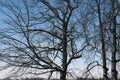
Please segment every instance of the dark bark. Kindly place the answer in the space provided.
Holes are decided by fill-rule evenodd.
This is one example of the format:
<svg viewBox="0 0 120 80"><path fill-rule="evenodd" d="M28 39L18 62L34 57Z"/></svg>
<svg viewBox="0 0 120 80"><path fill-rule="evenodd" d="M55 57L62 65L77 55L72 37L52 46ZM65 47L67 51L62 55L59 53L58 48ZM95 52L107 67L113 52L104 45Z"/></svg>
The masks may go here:
<svg viewBox="0 0 120 80"><path fill-rule="evenodd" d="M101 42L102 46L101 45L102 51L102 61L103 67L102 65L103 69L103 78L104 80L108 80L107 72L108 70L106 64L106 57L105 44L104 32L104 28L102 23L101 16L100 4L100 0L96 0L97 4L98 12L98 17L99 21L100 31ZM98 3L98 1L99 1L99 2Z"/></svg>
<svg viewBox="0 0 120 80"><path fill-rule="evenodd" d="M62 64L63 62L62 66L63 72L60 73L60 80L66 80L67 68L67 23L63 22L63 44L62 42L63 48L63 52L62 57L63 55Z"/></svg>
<svg viewBox="0 0 120 80"><path fill-rule="evenodd" d="M111 72L112 80L117 80L117 76L116 63L116 22L115 9L115 0L111 0L112 6L112 20L113 28L112 32L113 42L112 54L111 59L112 60L111 65Z"/></svg>

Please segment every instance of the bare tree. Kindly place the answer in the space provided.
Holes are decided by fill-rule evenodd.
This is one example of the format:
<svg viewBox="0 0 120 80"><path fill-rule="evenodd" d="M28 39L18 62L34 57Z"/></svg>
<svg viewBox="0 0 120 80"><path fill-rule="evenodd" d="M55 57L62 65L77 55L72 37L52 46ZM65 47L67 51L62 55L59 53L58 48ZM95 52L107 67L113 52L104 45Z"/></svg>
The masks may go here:
<svg viewBox="0 0 120 80"><path fill-rule="evenodd" d="M98 23L96 26L96 22L93 24L95 24L95 28L96 32L94 32L94 36L96 36L91 39L92 41L90 43L91 47L91 51L92 50L96 53L101 53L102 55L101 60L102 58L102 65L100 65L100 61L97 61L97 64L92 66L93 67L89 68L91 64L92 65L95 61L96 63L96 60L90 63L87 68L88 68L88 72L89 71L95 67L96 66L101 66L103 69L103 75L104 79L107 79L107 74L108 76L107 69L108 71L110 67L106 67L111 65L112 68L111 73L112 79L116 80L117 78L117 72L116 65L118 64L116 64L119 60L117 56L118 56L119 52L119 47L118 45L119 39L117 38L119 33L118 23L119 17L119 8L118 10L119 1L115 0L117 1L109 1L95 0L97 1L93 1L93 3L96 2L94 5L92 4L89 4L92 6L93 5L95 10L95 15L93 16L97 15L97 17L96 19L98 19ZM107 61L110 62L112 63L107 65ZM100 31L100 33L97 34L97 33L97 29L99 33ZM98 29L97 25L98 26L101 28ZM111 58L110 60L110 56L111 54ZM114 77L113 79L113 75L114 73ZM96 13L97 11L97 14ZM115 78L116 76L116 79Z"/></svg>
<svg viewBox="0 0 120 80"><path fill-rule="evenodd" d="M117 47L116 44L117 46L116 38L117 40L116 35L116 31L117 27L116 24L117 26L116 17L117 14L115 13L116 9L115 10L116 1L115 0L111 0L111 14L112 18L111 16L112 23L111 21L112 25L112 39L113 37L112 41L113 49L112 47L112 52L111 61L112 59L111 66L111 72L112 80L117 80L117 76L116 63L117 63L116 60Z"/></svg>
<svg viewBox="0 0 120 80"><path fill-rule="evenodd" d="M108 71L106 61L106 53L105 44L104 31L104 24L103 26L101 15L102 15L101 12L101 6L100 8L101 3L100 5L101 1L100 0L96 0L97 7L98 9L97 8L98 12L98 16L99 22L100 30L101 44L102 53L102 57L103 71L103 78L104 80L108 80L107 71Z"/></svg>
<svg viewBox="0 0 120 80"><path fill-rule="evenodd" d="M76 59L78 59L82 56L81 53L87 46L88 45L86 37L84 33L84 29L85 25L81 25L80 20L81 20L81 16L82 15L78 14L83 6L84 5L81 5L82 0L59 0L55 1L37 0L31 1L33 0L20 0L19 2L15 1L8 0L8 1L1 0L0 2L1 8L1 12L5 15L4 26L6 27L1 27L0 36L0 42L3 47L1 47L2 53L1 51L1 56L0 60L4 61L4 62L8 63L9 66L14 66L18 68L19 71L21 68L25 69L34 68L40 70L44 70L44 72L40 73L35 73L37 74L50 73L50 77L48 78L49 80L52 75L52 73L56 71L61 73L60 74L60 80L66 80L67 73L68 67L71 62ZM33 72L29 72L34 74L36 74Z"/></svg>
<svg viewBox="0 0 120 80"><path fill-rule="evenodd" d="M73 60L81 58L84 55L88 56L88 50L89 50L90 56L91 58L93 54L95 60L91 61L87 68L88 72L97 66L101 66L103 69L103 79L108 80L108 72L107 72L109 68L107 62L111 61L111 75L113 80L117 80L117 70L116 66L120 59L118 56L120 51L120 48L119 41L120 43L119 22L120 11L119 6L119 1L115 0L106 1L104 0L94 0L96 1L88 0L52 0L19 0L18 2L14 0L1 0L0 3L0 9L3 16L2 19L3 23L5 23L0 26L1 31L0 32L0 45L1 43L0 51L1 49L0 56L0 60L5 62L7 63L6 67L0 69L5 69L11 67L15 67L16 72L18 72L22 74L35 74L37 75L49 73L49 75L48 80L49 80L54 72L59 72L60 74L60 80L65 80L67 75L69 75L68 72L69 67ZM34 72L29 70L31 69L36 69L42 71L40 72ZM98 59L97 55L101 56L99 62ZM81 54L85 51L87 54ZM109 55L111 55L111 60L109 56Z"/></svg>

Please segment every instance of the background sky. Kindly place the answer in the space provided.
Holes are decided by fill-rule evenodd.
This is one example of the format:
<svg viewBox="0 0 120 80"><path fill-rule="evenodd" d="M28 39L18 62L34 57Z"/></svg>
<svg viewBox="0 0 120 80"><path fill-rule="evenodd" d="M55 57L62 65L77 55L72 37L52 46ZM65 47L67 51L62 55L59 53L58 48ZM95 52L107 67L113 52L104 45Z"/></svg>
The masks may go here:
<svg viewBox="0 0 120 80"><path fill-rule="evenodd" d="M85 58L81 58L72 62L72 64L70 64L70 70L68 70L74 74L75 73L76 73L78 74L74 76L78 76L78 77L83 75L83 72L87 71L86 70L86 68L89 62L91 62L93 59L94 58L90 56L94 56L90 53L86 53L88 52L84 53L89 55L87 56L89 57L83 56ZM92 70L93 75L98 76L96 77L101 77L102 75L102 68L98 67L96 67L96 68ZM7 77L12 75L10 74L12 74L10 70L8 69L9 70L4 70L0 72L0 77L1 79ZM7 26L3 24L2 19L7 17L3 16L0 12L1 17L0 15L0 27L4 27ZM26 75L28 76L23 76L26 77L33 77L30 75ZM96 60L99 60L101 62L99 59L99 57L96 57ZM46 75L41 75L43 76L39 76L42 77L46 77ZM1 63L0 63L1 66L5 64ZM52 76L56 76L56 72L55 74ZM73 72L73 67L75 69ZM98 22L97 20L96 23ZM14 0L16 1L18 0Z"/></svg>

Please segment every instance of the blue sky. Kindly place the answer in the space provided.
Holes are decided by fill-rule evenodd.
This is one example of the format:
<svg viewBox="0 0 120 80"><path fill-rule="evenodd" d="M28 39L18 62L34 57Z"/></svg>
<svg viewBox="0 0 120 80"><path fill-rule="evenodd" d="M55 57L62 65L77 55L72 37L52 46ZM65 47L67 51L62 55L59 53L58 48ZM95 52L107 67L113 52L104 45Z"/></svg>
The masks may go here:
<svg viewBox="0 0 120 80"><path fill-rule="evenodd" d="M81 54L87 54L88 56L89 57L84 56L82 56L86 58L81 58L72 62L72 64L70 64L71 72L72 70L72 68L76 68L76 71L74 71L78 74L80 74L76 76L81 76L82 74L83 71L84 73L86 66L87 68L87 64L91 62L92 60L97 60L101 62L100 57L101 57L100 54L97 54L97 58L96 56L95 59L94 58L94 54L92 52L88 53L88 51L86 51L83 53ZM100 67L96 67L96 68L92 70L92 73L96 76L101 76L102 74L102 69ZM0 74L0 78L3 78L8 76L12 74L8 71L10 70L3 70ZM2 19L6 19L6 17L2 14L0 12L0 15L3 15L1 16L0 17L0 28L3 28L7 26L8 25L5 25L2 21ZM20 7L22 7L21 0L19 0L19 4ZM80 45L78 41L77 43L79 44L76 46L81 47L81 43ZM97 26L98 22L96 19L96 24ZM17 4L18 2L16 2L18 0L14 0ZM16 38L20 38L18 35ZM4 63L1 63L1 65L4 65ZM52 0L51 3L52 5ZM91 25L90 28L91 30ZM44 77L46 76L45 74ZM84 12L84 9L83 10Z"/></svg>
<svg viewBox="0 0 120 80"><path fill-rule="evenodd" d="M87 65L85 62L85 59L81 58L81 59L76 60L71 63L73 64L70 64L70 68L72 68L71 70L71 72L73 68L80 69L78 71L78 73L80 73L82 74L78 74L81 75L83 74L80 72L84 72L85 69ZM8 71L10 70L3 70L0 74L0 78L3 78L8 76L12 74ZM2 19L6 19L6 18L2 13L1 15L3 16L0 16L1 19L0 22L1 23L0 28L4 28L8 25L5 25L2 21ZM21 0L18 1L20 2L16 2L16 0L13 1L20 6L21 7L22 7ZM21 38L19 36L17 37L16 35L16 38ZM1 65L5 65L3 64L1 63ZM8 14L10 14L9 12ZM76 70L75 72L77 72ZM80 45L80 44L79 43L79 45ZM69 70L69 69L68 68L68 70ZM77 75L77 76L78 76L79 75Z"/></svg>

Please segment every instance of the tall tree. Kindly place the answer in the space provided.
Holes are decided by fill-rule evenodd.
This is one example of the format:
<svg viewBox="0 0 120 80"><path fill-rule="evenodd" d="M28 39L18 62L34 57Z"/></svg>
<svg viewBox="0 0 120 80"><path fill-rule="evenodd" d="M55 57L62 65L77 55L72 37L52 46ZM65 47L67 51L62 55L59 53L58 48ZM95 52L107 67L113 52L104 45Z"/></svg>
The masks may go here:
<svg viewBox="0 0 120 80"><path fill-rule="evenodd" d="M100 0L96 0L97 6L98 10L97 8L98 12L98 16L99 22L100 30L101 44L102 53L102 57L103 71L103 78L104 80L108 80L107 71L108 71L106 61L106 53L105 44L104 31L104 26L102 22L101 15L102 15L101 12L101 1Z"/></svg>
<svg viewBox="0 0 120 80"><path fill-rule="evenodd" d="M111 14L112 28L112 39L113 37L112 41L113 49L112 47L112 52L111 61L112 59L111 66L111 72L112 80L117 80L117 74L116 65L117 61L116 63L116 56L117 48L116 44L117 46L116 38L117 40L116 35L116 31L117 27L116 16L116 14L117 16L115 7L116 5L116 0L111 0Z"/></svg>
<svg viewBox="0 0 120 80"><path fill-rule="evenodd" d="M104 1L100 0L93 1L93 4L92 4L88 4L92 6L93 5L95 10L94 12L95 12L94 16L99 15L95 18L98 19L98 22L93 23L95 24L95 28L94 29L99 32L100 30L100 34L97 34L97 32L94 32L94 36L96 36L92 38L91 45L92 50L93 50L98 53L101 53L102 55L101 60L102 58L102 65L100 65L100 61L95 61L91 62L88 66L92 65L92 68L87 69L90 70L94 68L96 66L102 66L103 68L103 76L105 80L105 75L107 80L107 71L108 70L110 69L110 67L108 67L108 69L107 68L107 60L108 61L112 62L111 63L110 65L108 63L108 66L109 66L111 65L112 69L113 67L113 63L114 65L114 69L110 71L112 72L110 73L113 73L112 71L114 71L114 76L118 74L115 74L115 72L117 73L115 66L118 64L115 64L119 61L118 56L117 58L119 51L118 53L119 48L118 43L119 45L119 37L118 39L119 31L119 26L118 28L119 20L119 10L118 5L119 7L119 1L117 0L113 1L115 0L108 1L102 0ZM94 65L93 64L93 63L97 63L97 65ZM100 28L99 30L97 27L98 25ZM109 54L110 55L112 56L110 60L110 58ZM97 15L96 13L97 11ZM114 55L114 59L113 57ZM112 74L110 75L112 76Z"/></svg>
<svg viewBox="0 0 120 80"><path fill-rule="evenodd" d="M41 70L44 70L43 74L44 73L50 73L50 77L51 76L53 72L58 71L56 72L60 72L60 80L66 80L66 78L68 71L68 67L72 61L81 57L81 53L87 46L88 45L86 37L84 36L85 30L86 25L82 26L80 22L82 17L80 17L81 15L77 13L81 12L83 5L81 5L82 0L57 0L53 1L41 0L33 0L35 1L29 0L20 0L19 2L15 1L8 0L8 1L1 0L0 2L1 8L2 13L4 14L7 19L8 20L4 20L4 26L6 27L2 27L1 26L2 30L0 33L0 43L5 47L1 47L2 52L0 60L4 61L4 62L8 63L9 66L14 66L18 68L29 69L29 68ZM33 74L35 73L33 72L29 72ZM39 74L41 73L37 73L35 74Z"/></svg>

